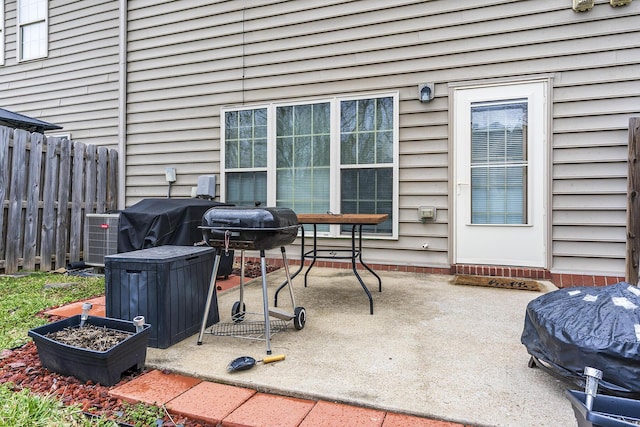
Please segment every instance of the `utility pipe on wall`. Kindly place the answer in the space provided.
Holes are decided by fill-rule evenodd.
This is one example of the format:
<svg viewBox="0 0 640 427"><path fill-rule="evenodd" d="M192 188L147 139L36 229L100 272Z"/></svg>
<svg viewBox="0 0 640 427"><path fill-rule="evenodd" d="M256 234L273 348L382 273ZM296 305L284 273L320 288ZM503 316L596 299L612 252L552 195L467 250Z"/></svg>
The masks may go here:
<svg viewBox="0 0 640 427"><path fill-rule="evenodd" d="M118 194L117 207L120 211L125 208L126 174L126 152L127 130L126 126L127 110L127 34L128 27L127 22L127 0L120 0L119 9L119 87L118 130Z"/></svg>

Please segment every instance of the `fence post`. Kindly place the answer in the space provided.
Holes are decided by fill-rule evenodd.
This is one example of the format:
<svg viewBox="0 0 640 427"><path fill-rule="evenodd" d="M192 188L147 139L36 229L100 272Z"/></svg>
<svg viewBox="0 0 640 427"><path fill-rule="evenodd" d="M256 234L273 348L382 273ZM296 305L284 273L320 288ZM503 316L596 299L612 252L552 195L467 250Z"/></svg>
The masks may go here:
<svg viewBox="0 0 640 427"><path fill-rule="evenodd" d="M7 198L9 186L9 144L12 137L12 133L9 128L0 126L0 261L4 260L5 250L5 240L2 234L1 230L4 230L5 212L4 200Z"/></svg>
<svg viewBox="0 0 640 427"><path fill-rule="evenodd" d="M41 195L42 160L43 150L43 134L37 133L30 133L29 167L28 174L27 195L27 200L25 216L25 225L23 251L23 262L22 266L24 270L33 271L36 269L36 255L38 244L39 209L39 202Z"/></svg>
<svg viewBox="0 0 640 427"><path fill-rule="evenodd" d="M640 154L640 117L629 118L629 133L628 148L629 152L628 161L628 187L627 194L628 198L627 217L627 231L626 262L625 281L632 284L637 285L639 276L640 234L640 163L638 157Z"/></svg>
<svg viewBox="0 0 640 427"><path fill-rule="evenodd" d="M6 238L5 269L5 273L11 274L17 272L19 268L19 259L22 254L21 248L23 227L23 214L22 203L25 197L26 183L26 176L27 142L28 132L23 130L14 130L14 143L12 160L7 229Z"/></svg>

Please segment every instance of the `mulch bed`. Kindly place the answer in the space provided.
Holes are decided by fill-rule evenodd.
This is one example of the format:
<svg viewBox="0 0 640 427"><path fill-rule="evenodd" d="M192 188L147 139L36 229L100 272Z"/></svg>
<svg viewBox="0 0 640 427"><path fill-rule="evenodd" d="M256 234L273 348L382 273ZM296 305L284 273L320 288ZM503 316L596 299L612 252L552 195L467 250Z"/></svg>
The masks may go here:
<svg viewBox="0 0 640 427"><path fill-rule="evenodd" d="M125 409L124 402L109 395L109 388L90 382L82 382L74 377L61 375L53 373L42 367L37 352L37 348L32 341L19 348L11 350L5 350L0 353L0 383L13 383L16 391L26 388L39 395L54 395L66 405L79 404L84 412L96 415L103 415L126 426L126 420L121 420L121 415ZM209 424L172 414L172 418L176 423L185 427L214 427ZM145 371L125 374L117 385L121 385L146 372ZM174 426L169 417L165 416L163 427Z"/></svg>
<svg viewBox="0 0 640 427"><path fill-rule="evenodd" d="M245 278L256 278L261 276L261 263L249 260L245 262L245 268L244 270ZM241 272L240 267L240 262L235 262L232 269L232 274L240 276ZM279 269L280 268L267 263L266 268L267 274L271 272Z"/></svg>

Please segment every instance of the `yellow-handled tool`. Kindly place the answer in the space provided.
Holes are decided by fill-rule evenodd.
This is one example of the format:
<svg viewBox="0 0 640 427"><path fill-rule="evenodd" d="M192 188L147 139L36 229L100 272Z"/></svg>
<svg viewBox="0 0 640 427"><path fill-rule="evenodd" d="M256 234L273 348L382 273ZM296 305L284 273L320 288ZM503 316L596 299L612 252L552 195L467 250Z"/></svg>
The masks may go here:
<svg viewBox="0 0 640 427"><path fill-rule="evenodd" d="M227 371L230 372L240 371L249 369L256 365L256 363L261 363L265 364L280 361L285 359L285 354L275 355L266 357L260 360L257 360L252 357L246 356L239 357L230 362L227 367Z"/></svg>

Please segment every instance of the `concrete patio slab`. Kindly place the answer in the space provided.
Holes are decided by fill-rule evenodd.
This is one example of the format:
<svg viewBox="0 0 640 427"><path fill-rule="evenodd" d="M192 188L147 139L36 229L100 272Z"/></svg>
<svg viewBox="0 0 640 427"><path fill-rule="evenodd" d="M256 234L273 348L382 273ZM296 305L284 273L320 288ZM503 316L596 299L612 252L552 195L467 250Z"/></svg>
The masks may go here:
<svg viewBox="0 0 640 427"><path fill-rule="evenodd" d="M365 294L350 270L314 268L309 277L308 287L302 287L302 277L294 280L295 305L305 307L308 316L305 327L298 331L292 327L271 336L272 354L287 354L284 361L254 367L245 371L229 373L226 368L231 359L246 355L260 359L266 355L266 342L261 340L205 334L202 345L197 345L197 334L167 349L148 348L146 366L223 383L294 397L345 403L381 410L467 424L493 426L570 426L576 423L571 405L563 395L566 385L541 370L527 367L529 356L520 340L527 303L541 294L541 292L452 285L453 276L392 272L381 272L383 291L379 293L371 275L366 272L362 274L373 294L375 313L371 316ZM245 285L245 300L248 312L256 311L253 320L262 320L262 298L261 279L256 279ZM231 324L231 307L239 298L238 289L219 293L219 309L222 323ZM268 275L270 307L275 289L286 277L282 269ZM286 289L279 297L279 309L291 310ZM546 289L553 289L553 284L545 283Z"/></svg>

